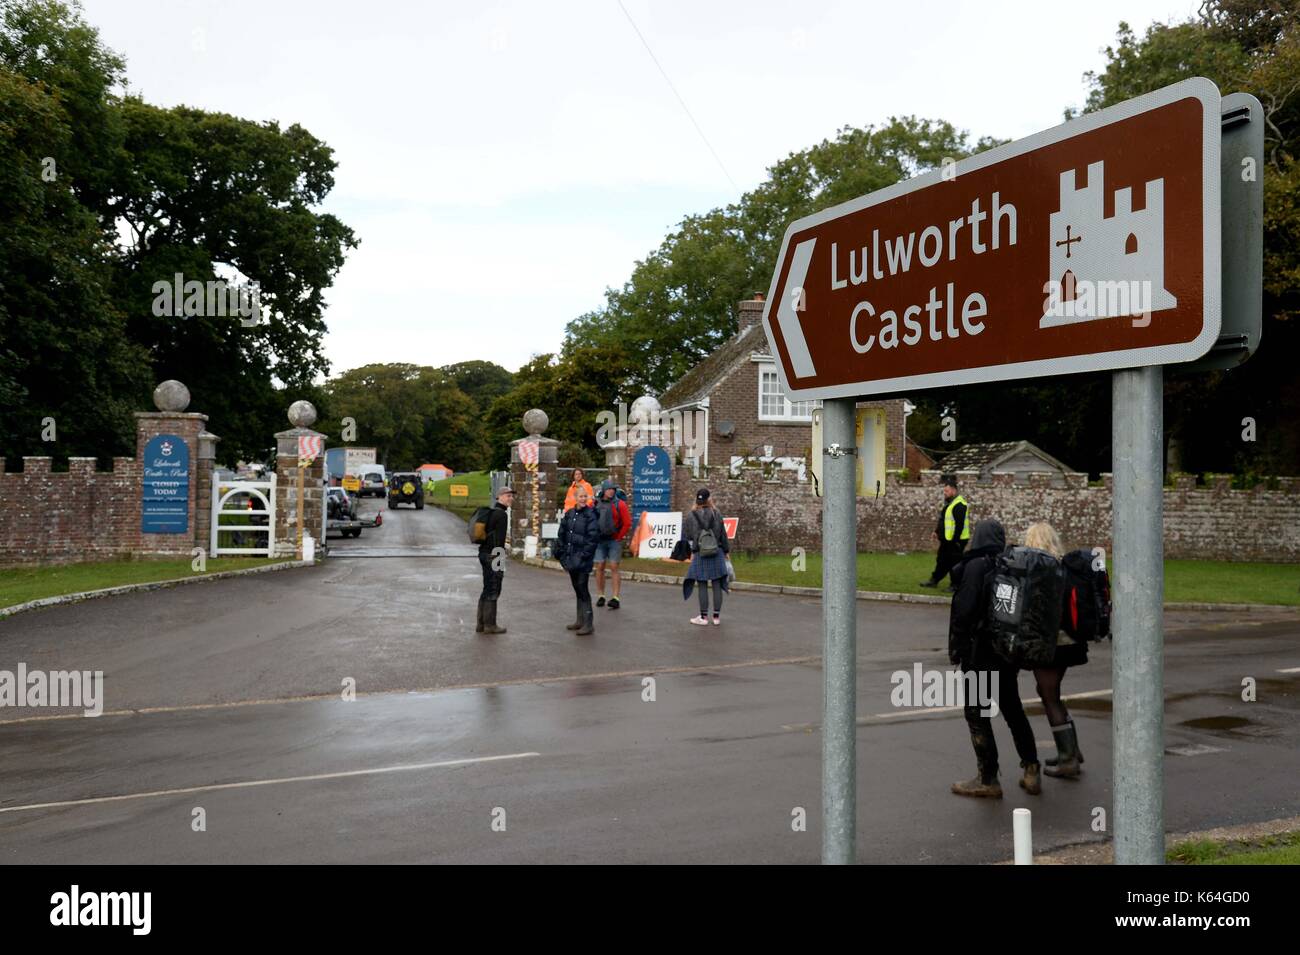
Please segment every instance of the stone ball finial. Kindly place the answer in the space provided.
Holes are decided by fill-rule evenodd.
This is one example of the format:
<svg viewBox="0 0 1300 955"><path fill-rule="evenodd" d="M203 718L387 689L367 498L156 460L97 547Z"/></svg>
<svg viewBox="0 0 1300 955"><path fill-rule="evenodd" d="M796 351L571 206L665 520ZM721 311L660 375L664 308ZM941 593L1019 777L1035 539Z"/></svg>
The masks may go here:
<svg viewBox="0 0 1300 955"><path fill-rule="evenodd" d="M643 395L633 402L629 411L629 423L649 425L656 423L661 409L659 401L651 395Z"/></svg>
<svg viewBox="0 0 1300 955"><path fill-rule="evenodd" d="M153 400L157 409L162 412L171 412L175 413L184 412L188 407L191 399L191 395L187 387L181 382L177 380L168 380L158 384L153 393Z"/></svg>
<svg viewBox="0 0 1300 955"><path fill-rule="evenodd" d="M292 403L288 410L288 419L295 427L308 428L317 421L317 412L313 404L305 400L299 400Z"/></svg>
<svg viewBox="0 0 1300 955"><path fill-rule="evenodd" d="M549 419L546 413L540 409L535 408L529 410L523 415L522 422L525 431L530 435L539 435L545 432L549 424Z"/></svg>

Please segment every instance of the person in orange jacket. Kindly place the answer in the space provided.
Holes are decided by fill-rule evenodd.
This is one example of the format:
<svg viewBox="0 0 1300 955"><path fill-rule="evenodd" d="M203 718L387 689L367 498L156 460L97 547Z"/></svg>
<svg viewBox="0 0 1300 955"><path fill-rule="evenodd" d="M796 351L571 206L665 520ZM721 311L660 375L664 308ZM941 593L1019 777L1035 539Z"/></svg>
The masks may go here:
<svg viewBox="0 0 1300 955"><path fill-rule="evenodd" d="M579 489L585 490L588 502L594 502L596 497L591 484L585 480L585 474L583 469L575 467L573 471L573 478L565 497L564 512L566 513L576 506L577 500L576 496Z"/></svg>

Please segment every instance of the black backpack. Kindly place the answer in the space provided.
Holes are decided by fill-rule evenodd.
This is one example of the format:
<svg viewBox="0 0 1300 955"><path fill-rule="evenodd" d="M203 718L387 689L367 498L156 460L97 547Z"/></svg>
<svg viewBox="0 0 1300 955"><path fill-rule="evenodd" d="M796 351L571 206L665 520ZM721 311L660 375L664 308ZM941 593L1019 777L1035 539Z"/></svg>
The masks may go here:
<svg viewBox="0 0 1300 955"><path fill-rule="evenodd" d="M1099 570L1094 568L1095 554L1086 548L1068 553L1062 560L1064 572L1064 586L1060 627L1071 637L1077 640L1100 640L1109 637L1112 607L1109 576L1104 566Z"/></svg>
<svg viewBox="0 0 1300 955"><path fill-rule="evenodd" d="M475 510L468 523L468 536L471 543L482 544L488 539L490 520L493 509L491 506L480 506Z"/></svg>
<svg viewBox="0 0 1300 955"><path fill-rule="evenodd" d="M598 529L602 539L613 539L617 531L617 519L616 514L619 502L617 496L613 500L607 501L601 498L597 506L598 524Z"/></svg>
<svg viewBox="0 0 1300 955"><path fill-rule="evenodd" d="M1048 552L1038 549L1018 546L1009 548L996 558L993 572L986 577L987 621L995 651L1007 662L1025 669L1050 665L1054 659L1058 632L1060 628L1064 580L1061 562Z"/></svg>

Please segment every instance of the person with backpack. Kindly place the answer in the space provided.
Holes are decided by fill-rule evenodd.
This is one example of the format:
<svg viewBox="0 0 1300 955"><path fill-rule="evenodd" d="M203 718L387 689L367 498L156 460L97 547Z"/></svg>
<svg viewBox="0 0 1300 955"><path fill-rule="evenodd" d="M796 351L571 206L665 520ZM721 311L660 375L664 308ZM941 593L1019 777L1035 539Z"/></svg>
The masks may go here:
<svg viewBox="0 0 1300 955"><path fill-rule="evenodd" d="M507 486L498 490L495 505L490 508L479 508L470 519L469 532L471 541L478 544L478 559L483 573L483 589L479 599L476 632L493 635L507 633L506 628L497 625L497 605L502 589L504 569L497 569L504 557L504 549L508 531L508 511L513 500L513 489Z"/></svg>
<svg viewBox="0 0 1300 955"><path fill-rule="evenodd" d="M595 573L598 592L597 607L606 606L605 591L606 570L608 566L612 583L612 596L608 603L609 610L617 610L620 606L621 579L619 567L623 540L631 529L631 517L625 493L607 478L600 487L600 495L596 502L600 539L595 556Z"/></svg>
<svg viewBox="0 0 1300 955"><path fill-rule="evenodd" d="M565 628L576 631L576 635L589 635L593 633L593 609L588 579L592 570L593 560L600 538L597 514L584 489L579 488L576 494L575 506L565 514L560 524L555 555L569 575L577 600L576 621Z"/></svg>
<svg viewBox="0 0 1300 955"><path fill-rule="evenodd" d="M682 533L690 548L691 562L686 574L684 588L687 597L692 586L698 585L699 614L690 620L691 624L705 626L709 625L709 592L712 587L713 603L712 622L714 626L719 626L723 590L729 575L727 557L730 547L723 520L711 501L710 492L706 487L697 491L695 504L684 520Z"/></svg>
<svg viewBox="0 0 1300 955"><path fill-rule="evenodd" d="M1055 654L1050 664L1033 668L1036 686L1057 747L1057 756L1045 761L1044 774L1055 777L1076 778L1080 775L1083 758L1078 746L1076 729L1061 695L1061 683L1068 667L1083 665L1088 662L1088 639L1098 637L1096 620L1100 616L1094 609L1104 600L1104 613L1108 618L1109 590L1104 568L1099 572L1093 569L1093 557L1089 551L1077 551L1066 556L1059 536L1051 524L1039 521L1026 530L1026 546L1038 548L1052 554L1063 562L1065 581L1061 627L1057 632ZM1092 633L1082 632L1091 627Z"/></svg>
<svg viewBox="0 0 1300 955"><path fill-rule="evenodd" d="M944 505L941 509L933 538L938 545L935 567L929 579L919 585L928 588L936 588L951 571L961 557L971 536L967 502L958 492L956 477L949 475L943 478ZM953 592L957 586L954 578L948 592Z"/></svg>
<svg viewBox="0 0 1300 955"><path fill-rule="evenodd" d="M581 467L574 467L572 477L572 481L566 493L564 508L564 513L570 511L576 505L576 495L579 490L585 490L588 500L594 500L595 494L591 484L585 480L585 473Z"/></svg>
<svg viewBox="0 0 1300 955"><path fill-rule="evenodd" d="M998 656L994 649L990 622L990 586L1006 545L1004 528L997 520L985 519L976 524L970 546L952 570L955 590L950 610L949 660L960 665L963 675L974 673L977 686L996 686L996 702L1012 734L1023 773L1019 785L1034 796L1041 792L1040 768L1034 735L1019 695L1017 667ZM1002 798L1002 790L998 777L998 752L990 717L981 712L989 710L989 700L968 700L963 709L977 761L977 775L972 779L952 784L951 791L962 796Z"/></svg>

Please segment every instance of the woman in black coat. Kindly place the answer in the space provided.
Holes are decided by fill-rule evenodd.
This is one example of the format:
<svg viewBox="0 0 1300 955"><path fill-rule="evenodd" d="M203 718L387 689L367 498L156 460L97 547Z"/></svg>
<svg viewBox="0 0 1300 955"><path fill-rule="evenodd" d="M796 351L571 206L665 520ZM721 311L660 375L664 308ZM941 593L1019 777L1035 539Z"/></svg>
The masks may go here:
<svg viewBox="0 0 1300 955"><path fill-rule="evenodd" d="M960 664L963 675L975 672L977 684L989 686L996 677L996 703L1011 730L1023 772L1019 785L1032 795L1041 792L1040 768L1033 731L1026 716L1019 696L1017 668L996 655L986 626L987 612L986 579L993 568L996 557L1005 549L1005 532L999 521L986 519L975 525L970 547L952 570L954 593L950 612L949 657L951 662ZM977 761L978 773L973 779L953 784L952 791L959 795L1001 798L1002 790L998 778L998 752L993 733L988 700L968 699L964 711Z"/></svg>
<svg viewBox="0 0 1300 955"><path fill-rule="evenodd" d="M589 576L592 570L595 551L600 540L599 525L596 508L592 506L585 488L578 488L575 506L565 513L561 522L557 542L557 557L569 575L577 600L577 613L575 622L565 628L577 631L577 635L593 634L593 606L589 588Z"/></svg>

